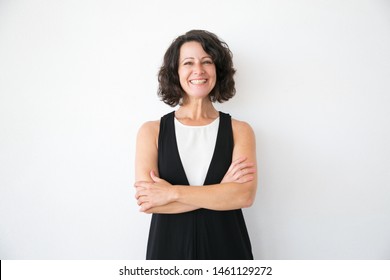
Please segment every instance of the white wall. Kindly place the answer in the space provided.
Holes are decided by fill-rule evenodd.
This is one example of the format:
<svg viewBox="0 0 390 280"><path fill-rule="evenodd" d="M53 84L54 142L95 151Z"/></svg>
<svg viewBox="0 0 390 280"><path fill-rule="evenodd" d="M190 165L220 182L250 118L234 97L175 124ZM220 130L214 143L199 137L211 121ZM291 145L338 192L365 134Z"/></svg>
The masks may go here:
<svg viewBox="0 0 390 280"><path fill-rule="evenodd" d="M182 1L130 1L126 0L54 1L2 0L0 4L0 259L144 259L150 216L139 213L133 196L135 135L140 124L173 110L158 100L156 74L166 48L175 37L193 28L210 30L226 40L232 49L237 70L237 97L217 108L251 124L257 136L260 185L255 206L244 210L256 259L390 259L390 253L390 51L390 2L383 0L279 1L232 1L202 0L194 2Z"/></svg>

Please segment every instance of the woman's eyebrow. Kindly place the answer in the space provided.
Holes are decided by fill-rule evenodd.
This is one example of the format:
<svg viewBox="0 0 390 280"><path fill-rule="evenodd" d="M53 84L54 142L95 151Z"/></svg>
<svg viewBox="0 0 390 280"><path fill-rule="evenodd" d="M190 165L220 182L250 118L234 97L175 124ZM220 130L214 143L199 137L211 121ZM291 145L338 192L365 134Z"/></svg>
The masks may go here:
<svg viewBox="0 0 390 280"><path fill-rule="evenodd" d="M196 59L193 57L187 57L183 59L182 58L181 62L185 61L187 59ZM212 57L208 55L203 57L202 56L201 60L209 58L210 59L212 59Z"/></svg>
<svg viewBox="0 0 390 280"><path fill-rule="evenodd" d="M194 57L187 57L183 59L182 58L181 62L185 61L187 59L194 59Z"/></svg>

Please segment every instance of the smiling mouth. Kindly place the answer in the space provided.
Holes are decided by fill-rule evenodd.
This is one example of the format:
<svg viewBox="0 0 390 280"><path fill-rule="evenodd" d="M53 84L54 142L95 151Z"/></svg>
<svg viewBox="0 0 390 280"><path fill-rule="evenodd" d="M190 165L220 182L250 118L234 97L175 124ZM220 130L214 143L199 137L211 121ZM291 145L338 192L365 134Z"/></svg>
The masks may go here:
<svg viewBox="0 0 390 280"><path fill-rule="evenodd" d="M204 84L208 81L205 79L200 79L198 80L191 80L190 83L195 85Z"/></svg>

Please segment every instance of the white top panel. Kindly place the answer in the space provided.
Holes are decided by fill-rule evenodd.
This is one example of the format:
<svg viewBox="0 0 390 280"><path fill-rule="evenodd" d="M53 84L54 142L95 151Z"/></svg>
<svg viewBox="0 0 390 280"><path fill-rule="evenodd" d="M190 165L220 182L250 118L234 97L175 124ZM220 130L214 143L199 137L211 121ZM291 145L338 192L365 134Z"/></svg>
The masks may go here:
<svg viewBox="0 0 390 280"><path fill-rule="evenodd" d="M203 185L207 174L214 151L219 127L219 118L218 118L208 125L202 126L190 126L182 124L175 117L175 126L176 138L180 157L188 180L190 185Z"/></svg>

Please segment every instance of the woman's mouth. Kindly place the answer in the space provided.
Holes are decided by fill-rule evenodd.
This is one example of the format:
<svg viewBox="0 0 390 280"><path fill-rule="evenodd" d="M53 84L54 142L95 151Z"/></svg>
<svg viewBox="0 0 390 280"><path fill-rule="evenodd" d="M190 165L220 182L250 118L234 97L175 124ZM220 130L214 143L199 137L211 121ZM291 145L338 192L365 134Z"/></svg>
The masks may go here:
<svg viewBox="0 0 390 280"><path fill-rule="evenodd" d="M194 80L190 80L190 83L196 85L204 84L208 81L205 79L196 79Z"/></svg>

